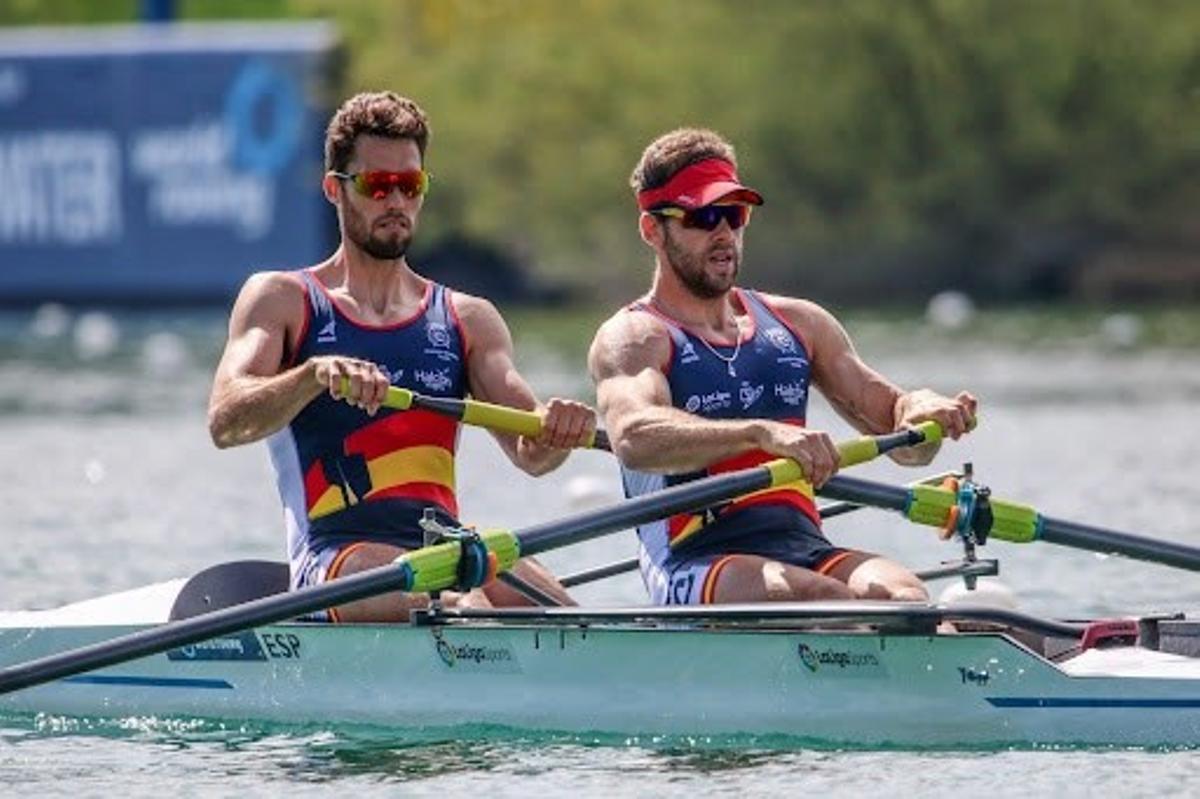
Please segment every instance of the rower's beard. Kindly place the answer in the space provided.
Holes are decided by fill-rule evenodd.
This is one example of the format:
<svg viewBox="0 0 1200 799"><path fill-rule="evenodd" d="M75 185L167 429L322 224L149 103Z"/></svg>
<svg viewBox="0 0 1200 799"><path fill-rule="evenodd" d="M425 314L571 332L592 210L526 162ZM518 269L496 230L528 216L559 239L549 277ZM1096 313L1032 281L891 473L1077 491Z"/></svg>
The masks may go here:
<svg viewBox="0 0 1200 799"><path fill-rule="evenodd" d="M664 247L669 267L687 290L699 299L714 299L724 296L733 286L740 268L741 254L737 247L733 248L733 267L728 276L708 274L705 267L709 254L708 250L698 254L684 250L667 230Z"/></svg>
<svg viewBox="0 0 1200 799"><path fill-rule="evenodd" d="M400 214L396 214L393 218L405 218L409 223L408 233L395 230L385 236L375 235L369 227L364 215L348 206L345 218L346 237L371 257L380 260L396 260L404 257L411 242L412 220Z"/></svg>

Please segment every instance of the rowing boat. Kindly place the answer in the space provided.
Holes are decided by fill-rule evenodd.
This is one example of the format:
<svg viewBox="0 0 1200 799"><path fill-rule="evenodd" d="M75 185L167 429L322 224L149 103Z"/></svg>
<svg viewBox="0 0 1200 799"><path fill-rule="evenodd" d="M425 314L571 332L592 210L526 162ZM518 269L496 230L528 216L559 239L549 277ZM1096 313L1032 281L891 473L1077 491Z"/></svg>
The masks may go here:
<svg viewBox="0 0 1200 799"><path fill-rule="evenodd" d="M398 728L425 728L479 723L537 730L682 735L783 735L838 744L915 746L1045 744L1199 745L1200 741L1200 619L1158 617L1072 623L1052 621L996 607L853 602L740 605L710 607L536 608L478 611L433 610L404 625L273 624L222 636L0 697L5 711L86 716L207 718L326 724L365 723ZM50 610L0 614L0 664L6 665L162 625L204 580L175 580ZM959 628L953 633L937 632L946 620Z"/></svg>
<svg viewBox="0 0 1200 799"><path fill-rule="evenodd" d="M329 625L293 621L315 611L392 591L468 590L496 572L501 578L521 558L803 479L797 463L782 459L748 469L716 475L520 531L435 529L425 545L386 565L294 591L286 590L286 567L265 561L220 564L199 574L49 610L0 613L0 712L205 718L327 724L360 723L423 729L484 724L535 730L695 736L781 735L832 744L922 746L1064 744L1200 747L1200 617L1181 614L1079 621L1046 619L991 605L843 602L676 607L447 609L435 602L404 625ZM947 483L898 487L837 475L818 492L842 507L864 505L892 509L963 544L963 561L926 577L958 575L973 589L979 576L995 572L995 562L978 559L975 549L991 540L1049 544L1124 556L1200 572L1200 548L1049 517L1031 507L992 496L966 468ZM928 422L911 430L839 444L842 468L942 434ZM442 409L490 426L490 409L467 401ZM590 571L596 579L626 568L616 564ZM495 427L513 424L508 408Z"/></svg>

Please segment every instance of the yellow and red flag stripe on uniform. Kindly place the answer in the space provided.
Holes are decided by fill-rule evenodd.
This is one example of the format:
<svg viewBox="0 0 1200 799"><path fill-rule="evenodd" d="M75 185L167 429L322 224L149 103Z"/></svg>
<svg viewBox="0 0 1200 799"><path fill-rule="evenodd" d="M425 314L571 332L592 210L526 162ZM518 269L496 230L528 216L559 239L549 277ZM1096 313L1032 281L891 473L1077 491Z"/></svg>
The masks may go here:
<svg viewBox="0 0 1200 799"><path fill-rule="evenodd" d="M352 433L345 440L346 455L359 455L365 460L370 481L370 490L364 496L354 496L349 488L329 481L323 463L316 461L305 475L305 491L309 519L315 519L343 509L350 504L390 498L412 499L439 505L453 516L457 515L454 460L459 428L457 420L424 410L412 410L390 415Z"/></svg>

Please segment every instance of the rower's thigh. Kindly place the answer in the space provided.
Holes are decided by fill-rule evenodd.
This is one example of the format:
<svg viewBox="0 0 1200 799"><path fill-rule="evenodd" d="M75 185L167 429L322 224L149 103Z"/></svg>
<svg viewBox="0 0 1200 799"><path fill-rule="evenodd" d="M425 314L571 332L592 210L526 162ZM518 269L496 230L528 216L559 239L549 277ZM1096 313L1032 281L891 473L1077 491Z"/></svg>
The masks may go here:
<svg viewBox="0 0 1200 799"><path fill-rule="evenodd" d="M394 592L371 597L336 607L330 614L332 620L344 623L407 621L410 609L427 606L429 600L423 595L413 595ZM357 542L342 549L331 565L324 579L333 580L388 564L405 551L401 548L377 542Z"/></svg>
<svg viewBox="0 0 1200 799"><path fill-rule="evenodd" d="M844 568L831 570L833 575L843 580L856 598L877 600L928 601L929 595L922 581L910 570L904 566L881 556L869 555L854 563L838 564Z"/></svg>
<svg viewBox="0 0 1200 799"><path fill-rule="evenodd" d="M715 579L712 594L714 603L781 601L799 601L854 598L851 590L840 581L801 567L751 555L732 555L727 557Z"/></svg>

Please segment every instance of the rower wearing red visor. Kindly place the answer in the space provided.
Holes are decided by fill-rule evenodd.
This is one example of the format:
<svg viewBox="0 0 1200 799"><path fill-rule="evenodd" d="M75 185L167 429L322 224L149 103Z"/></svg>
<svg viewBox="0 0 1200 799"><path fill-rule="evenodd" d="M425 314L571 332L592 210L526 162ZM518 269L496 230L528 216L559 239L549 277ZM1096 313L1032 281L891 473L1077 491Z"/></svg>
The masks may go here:
<svg viewBox="0 0 1200 799"><path fill-rule="evenodd" d="M844 328L828 311L812 301L738 287L746 230L763 196L740 181L734 148L716 132L682 128L659 137L644 150L630 181L639 206L638 231L656 259L650 290L608 318L597 332L588 358L600 412L621 465L625 494L634 497L713 474L745 468L782 456L797 460L808 480L748 495L701 513L684 514L638 527L642 575L656 605L859 598L927 601L926 587L908 568L878 554L835 546L824 536L813 493L837 471L838 453L829 434L806 426L810 387L817 387L841 417L862 433L882 434L934 419L956 440L973 425L977 399L965 391L950 397L929 389L904 390L867 365L856 352ZM913 466L930 463L939 445L929 444L891 453L895 461Z"/></svg>

